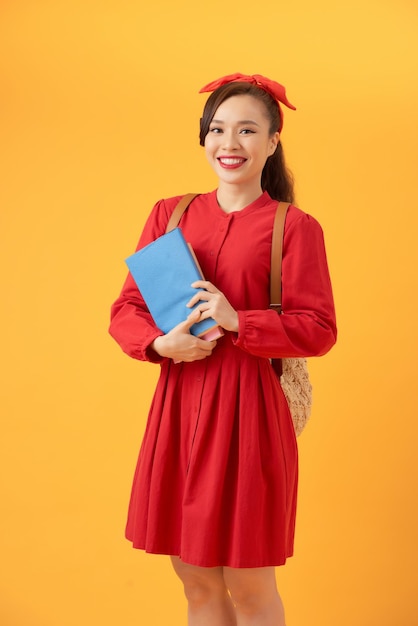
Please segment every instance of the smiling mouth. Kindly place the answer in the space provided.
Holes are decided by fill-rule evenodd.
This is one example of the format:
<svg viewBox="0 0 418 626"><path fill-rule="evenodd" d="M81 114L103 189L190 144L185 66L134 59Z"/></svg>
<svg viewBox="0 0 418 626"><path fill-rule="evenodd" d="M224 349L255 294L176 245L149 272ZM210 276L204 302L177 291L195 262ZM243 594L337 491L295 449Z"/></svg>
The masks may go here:
<svg viewBox="0 0 418 626"><path fill-rule="evenodd" d="M219 157L218 160L220 164L224 167L238 167L243 164L246 160L245 158L233 157Z"/></svg>

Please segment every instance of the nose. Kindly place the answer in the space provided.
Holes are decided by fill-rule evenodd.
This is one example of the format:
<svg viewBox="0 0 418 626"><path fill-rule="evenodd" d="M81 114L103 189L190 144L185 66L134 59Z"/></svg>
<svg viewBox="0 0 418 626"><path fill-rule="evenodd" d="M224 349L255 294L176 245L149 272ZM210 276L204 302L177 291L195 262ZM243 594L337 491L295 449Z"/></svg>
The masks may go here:
<svg viewBox="0 0 418 626"><path fill-rule="evenodd" d="M236 133L231 129L232 130L226 130L225 128L225 130L222 137L223 139L222 144L222 148L225 150L234 150L239 148L239 139Z"/></svg>

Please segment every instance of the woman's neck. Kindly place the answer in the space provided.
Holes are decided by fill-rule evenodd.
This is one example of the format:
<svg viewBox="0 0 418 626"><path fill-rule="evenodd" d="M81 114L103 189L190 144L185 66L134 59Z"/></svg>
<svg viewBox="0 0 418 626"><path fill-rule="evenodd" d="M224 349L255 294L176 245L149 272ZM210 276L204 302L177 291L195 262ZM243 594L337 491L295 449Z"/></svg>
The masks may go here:
<svg viewBox="0 0 418 626"><path fill-rule="evenodd" d="M236 212L241 210L253 202L262 195L263 192L260 185L254 186L250 188L243 189L242 186L220 184L217 191L217 198L219 206L227 213Z"/></svg>

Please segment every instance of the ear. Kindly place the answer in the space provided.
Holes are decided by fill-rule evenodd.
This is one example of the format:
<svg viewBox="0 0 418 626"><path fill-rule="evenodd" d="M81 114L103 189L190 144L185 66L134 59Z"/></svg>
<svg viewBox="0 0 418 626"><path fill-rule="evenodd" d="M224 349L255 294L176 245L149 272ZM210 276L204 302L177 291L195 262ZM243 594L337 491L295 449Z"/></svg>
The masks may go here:
<svg viewBox="0 0 418 626"><path fill-rule="evenodd" d="M280 134L277 130L270 138L270 143L269 156L271 156L275 151L280 140Z"/></svg>

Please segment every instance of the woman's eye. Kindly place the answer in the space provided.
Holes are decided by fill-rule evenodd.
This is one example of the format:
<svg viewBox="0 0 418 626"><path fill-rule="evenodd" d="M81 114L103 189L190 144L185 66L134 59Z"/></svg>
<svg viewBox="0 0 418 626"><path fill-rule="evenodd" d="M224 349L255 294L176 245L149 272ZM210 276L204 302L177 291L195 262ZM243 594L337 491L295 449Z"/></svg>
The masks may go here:
<svg viewBox="0 0 418 626"><path fill-rule="evenodd" d="M251 129L243 129L239 132L241 132L241 134L252 134L255 132Z"/></svg>
<svg viewBox="0 0 418 626"><path fill-rule="evenodd" d="M213 127L208 130L211 132L217 134L217 133L221 133L223 131L219 128L217 127Z"/></svg>

